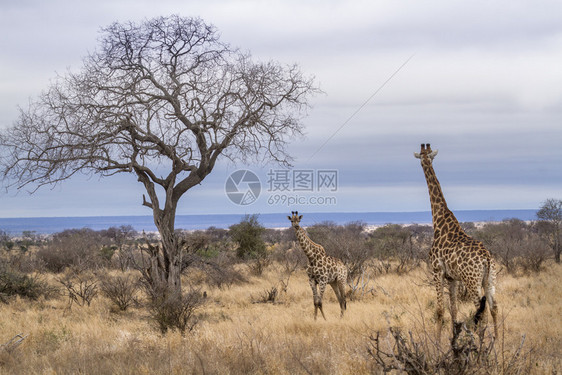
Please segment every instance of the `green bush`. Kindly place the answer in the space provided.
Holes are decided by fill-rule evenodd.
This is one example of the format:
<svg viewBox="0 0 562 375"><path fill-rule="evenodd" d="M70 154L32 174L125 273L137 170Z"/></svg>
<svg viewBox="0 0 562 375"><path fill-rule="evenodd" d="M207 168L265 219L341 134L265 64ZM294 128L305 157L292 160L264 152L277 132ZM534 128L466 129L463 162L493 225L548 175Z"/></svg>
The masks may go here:
<svg viewBox="0 0 562 375"><path fill-rule="evenodd" d="M49 289L46 283L39 278L39 276L33 275L28 275L14 271L6 267L0 267L0 302L7 302L8 297L18 295L22 297L34 300L38 299L42 295L48 295Z"/></svg>
<svg viewBox="0 0 562 375"><path fill-rule="evenodd" d="M239 258L250 258L255 259L264 257L266 253L266 246L262 236L266 230L258 221L258 215L246 215L244 219L238 224L232 225L229 229L229 233L231 238L238 246L236 253Z"/></svg>

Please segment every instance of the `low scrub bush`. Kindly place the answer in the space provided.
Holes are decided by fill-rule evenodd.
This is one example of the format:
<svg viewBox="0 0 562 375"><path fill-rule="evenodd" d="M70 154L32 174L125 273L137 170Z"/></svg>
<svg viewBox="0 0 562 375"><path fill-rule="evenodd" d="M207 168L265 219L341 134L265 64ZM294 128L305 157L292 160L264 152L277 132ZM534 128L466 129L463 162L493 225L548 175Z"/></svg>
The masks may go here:
<svg viewBox="0 0 562 375"><path fill-rule="evenodd" d="M209 285L220 289L229 288L233 285L247 282L247 278L239 271L234 267L233 260L227 253L222 253L212 260L207 260L198 264L197 267L204 271L206 281Z"/></svg>
<svg viewBox="0 0 562 375"><path fill-rule="evenodd" d="M212 265L208 265L204 268L206 273L206 282L210 285L221 289L225 288L229 288L233 285L248 282L245 276L234 268L233 266L229 265L221 267L214 264Z"/></svg>
<svg viewBox="0 0 562 375"><path fill-rule="evenodd" d="M376 366L385 373L402 373L419 375L432 374L446 375L451 374L492 374L521 375L531 373L536 363L534 359L534 349L525 348L526 334L521 335L519 341L508 344L504 341L506 336L505 327L502 322L500 336L495 338L487 334L488 328L484 326L475 328L472 323L458 322L454 324L450 341L446 344L430 332L432 323L418 304L418 311L414 310L409 311L414 323L407 331L398 327L389 327L388 330L378 331L370 334L367 344L367 353Z"/></svg>
<svg viewBox="0 0 562 375"><path fill-rule="evenodd" d="M269 289L267 289L262 292L257 298L252 298L253 302L256 303L274 303L276 302L279 295L279 291L277 287L273 286Z"/></svg>
<svg viewBox="0 0 562 375"><path fill-rule="evenodd" d="M53 294L54 290L48 286L49 285L37 275L28 275L10 269L4 266L0 266L0 302L7 302L8 298L12 296L18 296L34 300L38 299L40 296L44 296L48 297Z"/></svg>
<svg viewBox="0 0 562 375"><path fill-rule="evenodd" d="M368 242L373 249L374 254L379 260L379 269L381 274L394 272L400 274L406 273L419 266L426 256L431 238L431 232L428 232L427 227L415 225L409 227L405 227L395 224L389 224L382 227L378 228L370 234Z"/></svg>
<svg viewBox="0 0 562 375"><path fill-rule="evenodd" d="M139 288L139 285L137 281L132 275L128 274L129 275L119 275L113 276L109 275L105 275L100 280L100 287L102 294L112 301L120 311L126 311L129 307L137 302L136 295Z"/></svg>
<svg viewBox="0 0 562 375"><path fill-rule="evenodd" d="M151 316L158 325L158 327L163 334L172 329L176 329L184 334L193 330L199 321L197 310L205 303L205 296L198 290L192 290L183 294L178 293L151 299L149 303L149 308Z"/></svg>
<svg viewBox="0 0 562 375"><path fill-rule="evenodd" d="M485 225L479 230L474 230L474 237L482 241L486 247L503 267L505 268L507 272L513 274L521 271L525 273L541 271L545 262L549 257L550 252L547 243L542 239L536 226L517 219L509 219L499 223L490 223Z"/></svg>
<svg viewBox="0 0 562 375"><path fill-rule="evenodd" d="M83 306L85 305L90 306L93 299L97 296L98 290L98 282L96 276L89 272L82 273L82 272L71 270L57 280L65 288L69 299L69 307L71 307L73 303Z"/></svg>

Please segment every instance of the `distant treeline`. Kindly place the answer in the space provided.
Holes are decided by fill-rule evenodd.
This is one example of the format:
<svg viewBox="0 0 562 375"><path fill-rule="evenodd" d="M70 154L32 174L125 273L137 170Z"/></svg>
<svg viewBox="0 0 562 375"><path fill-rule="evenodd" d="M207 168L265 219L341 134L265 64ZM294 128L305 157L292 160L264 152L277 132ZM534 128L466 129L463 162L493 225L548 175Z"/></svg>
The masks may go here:
<svg viewBox="0 0 562 375"><path fill-rule="evenodd" d="M142 251L146 244L158 244L156 233L138 233L130 226L121 226L98 231L87 229L70 229L48 236L41 236L31 232L24 232L22 236L15 238L0 230L0 251L4 260L22 272L61 272L70 267L89 269L107 268L128 269L143 261ZM307 232L314 241L323 245L328 253L341 259L347 264L352 278L362 274L367 264L374 265L381 272L405 272L425 261L432 242L432 227L427 225L404 225L390 224L371 229L361 222L353 222L343 225L338 225L332 222L323 222L308 227ZM178 231L183 242L185 270L192 266L203 265L218 270L240 262L259 262L258 271L274 260L284 262L291 256L304 266L307 260L298 246L293 229L268 229L261 226L257 216L247 216L241 222L226 229L211 227L205 230L187 231ZM547 221L527 222L517 219L510 219L497 223L488 223L478 226L470 222L460 224L466 232L483 243L508 273L520 270L538 272L548 258L552 256L552 226Z"/></svg>

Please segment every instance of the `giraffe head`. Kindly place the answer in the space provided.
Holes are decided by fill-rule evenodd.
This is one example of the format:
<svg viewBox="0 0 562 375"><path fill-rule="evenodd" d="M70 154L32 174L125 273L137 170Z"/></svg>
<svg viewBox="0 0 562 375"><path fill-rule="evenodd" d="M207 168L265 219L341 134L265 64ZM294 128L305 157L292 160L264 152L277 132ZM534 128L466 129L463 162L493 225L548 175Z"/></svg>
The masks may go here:
<svg viewBox="0 0 562 375"><path fill-rule="evenodd" d="M300 228L299 227L300 220L302 219L302 215L299 216L298 211L292 211L292 216L288 216L288 218L291 222L292 226L296 229Z"/></svg>
<svg viewBox="0 0 562 375"><path fill-rule="evenodd" d="M422 163L426 160L430 163L431 163L437 154L439 150L432 151L430 145L431 144L421 144L421 149L420 153L418 153L414 152L414 156L419 159L421 159Z"/></svg>

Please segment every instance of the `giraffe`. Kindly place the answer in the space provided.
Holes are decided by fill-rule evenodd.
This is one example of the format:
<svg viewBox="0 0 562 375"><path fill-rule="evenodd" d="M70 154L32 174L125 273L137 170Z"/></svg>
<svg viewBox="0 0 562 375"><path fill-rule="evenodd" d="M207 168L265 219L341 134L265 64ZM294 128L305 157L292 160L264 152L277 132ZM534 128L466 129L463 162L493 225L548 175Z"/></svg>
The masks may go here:
<svg viewBox="0 0 562 375"><path fill-rule="evenodd" d="M457 307L457 286L460 281L466 288L470 299L476 307L474 322L476 327L481 319L487 301L493 319L494 331L494 336L497 337L497 313L498 305L494 298L496 270L494 261L490 254L481 242L472 238L464 232L452 211L448 208L439 183L432 165L433 160L437 154L438 150L432 151L429 144L422 144L420 153L414 153L415 157L420 159L427 183L430 197L434 235L432 246L429 255L429 262L437 292L437 333L440 338L443 321L443 290L444 282L448 283L450 299L450 310L454 333L456 323ZM480 288L484 288L484 296L480 297Z"/></svg>
<svg viewBox="0 0 562 375"><path fill-rule="evenodd" d="M322 314L323 317L326 321L322 306L322 299L327 283L332 287L338 300L341 311L342 318L346 309L345 284L347 280L347 268L341 260L327 255L324 248L310 239L305 230L299 225L302 215L299 216L298 211L294 211L288 218L296 232L296 235L300 246L309 260L309 263L306 270L309 278L309 282L313 292L314 310L314 318L316 321L318 309Z"/></svg>

